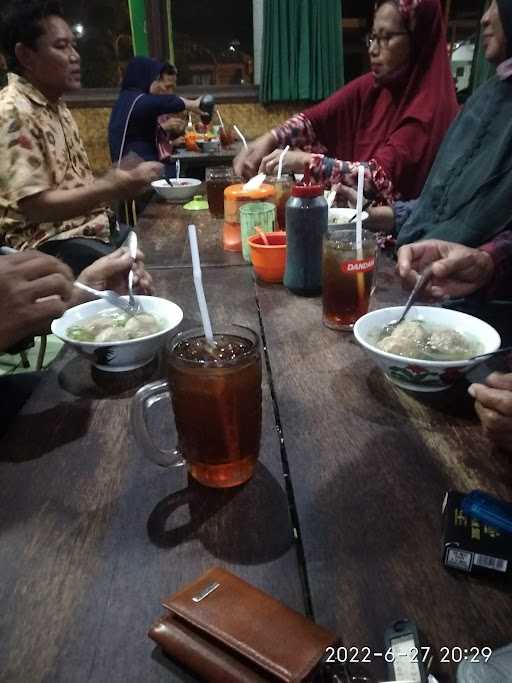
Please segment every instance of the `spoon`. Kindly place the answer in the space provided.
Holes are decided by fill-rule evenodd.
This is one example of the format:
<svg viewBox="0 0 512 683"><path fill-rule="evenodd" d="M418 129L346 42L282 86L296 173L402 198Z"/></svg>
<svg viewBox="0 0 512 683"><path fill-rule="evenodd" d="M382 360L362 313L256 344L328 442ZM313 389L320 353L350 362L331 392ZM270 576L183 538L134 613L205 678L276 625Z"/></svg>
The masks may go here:
<svg viewBox="0 0 512 683"><path fill-rule="evenodd" d="M509 347L504 347L496 351L477 355L470 358L469 361L474 361L478 360L479 363L484 362L489 359L502 354L512 352L512 346L507 346Z"/></svg>
<svg viewBox="0 0 512 683"><path fill-rule="evenodd" d="M129 304L134 313L140 313L142 309L139 302L136 299L133 293L134 266L137 255L138 239L135 231L131 230L128 234L125 243L128 249L131 258L133 259L133 263L128 275L128 286Z"/></svg>
<svg viewBox="0 0 512 683"><path fill-rule="evenodd" d="M166 175L165 174L164 179L166 182L170 187L174 187L174 186L170 179L171 178Z"/></svg>
<svg viewBox="0 0 512 683"><path fill-rule="evenodd" d="M373 200L368 200L363 204L362 209L362 211L366 211L366 209L368 209L371 204ZM357 212L349 219L348 223L350 223L357 219Z"/></svg>
<svg viewBox="0 0 512 683"><path fill-rule="evenodd" d="M404 310L398 320L392 321L385 326L384 331L386 336L389 336L393 331L404 319L415 301L432 275L432 266L427 266L420 276L418 277L414 287L406 303Z"/></svg>
<svg viewBox="0 0 512 683"><path fill-rule="evenodd" d="M112 305L122 310L130 315L134 315L137 312L131 307L130 303L115 292L111 290L97 290L78 281L74 281L73 285L79 289L84 291L98 298L103 299Z"/></svg>
<svg viewBox="0 0 512 683"><path fill-rule="evenodd" d="M490 362L499 357L508 353L512 352L512 347L505 347L494 352L491 352L487 354L480 354L469 359L469 362L474 362L466 371L466 379L471 383L485 383L487 378L492 372L497 371L505 372L509 371L503 364Z"/></svg>

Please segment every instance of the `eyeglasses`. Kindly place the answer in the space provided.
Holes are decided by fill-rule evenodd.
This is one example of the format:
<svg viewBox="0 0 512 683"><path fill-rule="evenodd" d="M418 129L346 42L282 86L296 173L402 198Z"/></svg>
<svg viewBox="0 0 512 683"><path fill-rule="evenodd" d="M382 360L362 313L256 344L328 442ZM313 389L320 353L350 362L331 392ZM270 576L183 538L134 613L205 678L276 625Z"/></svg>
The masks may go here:
<svg viewBox="0 0 512 683"><path fill-rule="evenodd" d="M378 35L374 33L367 35L365 40L366 44L369 49L375 44L377 45L379 49L388 49L390 40L395 36L404 35L408 35L408 31L404 31L400 32L391 32L386 34Z"/></svg>

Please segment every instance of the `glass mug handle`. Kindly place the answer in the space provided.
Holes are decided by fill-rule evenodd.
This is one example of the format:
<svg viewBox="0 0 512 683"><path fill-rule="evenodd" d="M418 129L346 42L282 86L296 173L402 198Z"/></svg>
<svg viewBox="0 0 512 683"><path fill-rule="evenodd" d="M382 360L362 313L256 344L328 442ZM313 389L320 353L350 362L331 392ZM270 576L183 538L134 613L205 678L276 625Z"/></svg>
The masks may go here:
<svg viewBox="0 0 512 683"><path fill-rule="evenodd" d="M146 419L148 410L155 404L164 399L169 399L169 395L168 384L166 380L160 380L148 384L139 389L132 400L131 411L131 422L134 435L137 446L145 456L160 466L165 467L177 467L182 466L186 463L177 449L167 450L162 450L155 445L149 433Z"/></svg>

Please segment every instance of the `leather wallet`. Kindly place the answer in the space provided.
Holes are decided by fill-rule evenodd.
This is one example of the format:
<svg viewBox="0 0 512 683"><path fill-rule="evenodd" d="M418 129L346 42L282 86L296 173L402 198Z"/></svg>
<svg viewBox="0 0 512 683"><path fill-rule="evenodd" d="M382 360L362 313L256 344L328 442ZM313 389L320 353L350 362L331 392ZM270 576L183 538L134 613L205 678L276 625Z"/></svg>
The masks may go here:
<svg viewBox="0 0 512 683"><path fill-rule="evenodd" d="M163 602L169 612L155 623L149 631L149 636L162 647L165 653L197 674L206 681L213 683L260 683L272 681L288 683L312 681L327 647L337 643L335 635L219 566L211 569L197 580Z"/></svg>

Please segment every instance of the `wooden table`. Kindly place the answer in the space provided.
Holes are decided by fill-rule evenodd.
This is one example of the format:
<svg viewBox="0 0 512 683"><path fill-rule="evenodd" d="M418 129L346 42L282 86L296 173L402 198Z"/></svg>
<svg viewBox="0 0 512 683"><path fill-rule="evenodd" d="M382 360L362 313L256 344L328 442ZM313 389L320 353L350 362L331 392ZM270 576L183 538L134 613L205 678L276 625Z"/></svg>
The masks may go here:
<svg viewBox="0 0 512 683"><path fill-rule="evenodd" d="M181 174L184 178L188 172L193 172L194 169L201 168L203 169L210 166L231 165L233 160L239 152L242 144L238 141L226 148L222 147L217 151L213 152L195 152L180 148L175 154L171 155L171 161L180 160L181 166Z"/></svg>
<svg viewBox="0 0 512 683"><path fill-rule="evenodd" d="M81 358L68 350L53 365L0 444L0 544L1 599L0 680L31 682L190 681L194 679L162 658L145 633L160 610L159 601L211 565L223 565L340 634L346 646L383 652L383 629L398 617L414 618L433 647L500 646L511 640L512 607L508 591L497 585L447 574L440 563L440 507L445 490L480 487L512 499L511 461L489 447L464 395L422 397L402 392L387 381L349 335L335 333L321 326L321 300L294 297L281 286L257 285L239 256L225 255L219 247L219 223L198 216L206 293L216 328L229 320L249 325L263 334L266 352L263 435L260 460L253 480L240 490L219 492L187 483L184 470L163 471L141 457L134 445L129 425L129 402L137 387L164 372L157 364L120 377L96 372ZM188 219L182 208L153 203L138 227L151 264L157 293L175 300L186 311L185 327L198 317L184 232ZM384 265L376 297L380 305L397 300L398 292L389 267ZM153 415L152 428L160 442L173 442L173 427L164 407ZM383 659L373 655L368 669L381 680L386 677ZM444 681L453 680L455 665L443 665Z"/></svg>

